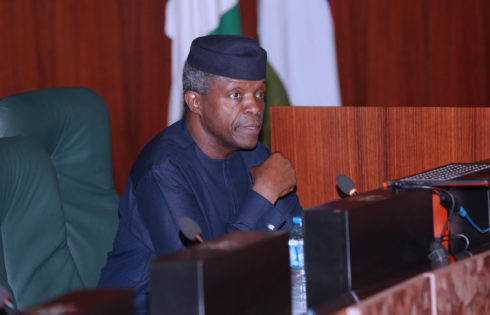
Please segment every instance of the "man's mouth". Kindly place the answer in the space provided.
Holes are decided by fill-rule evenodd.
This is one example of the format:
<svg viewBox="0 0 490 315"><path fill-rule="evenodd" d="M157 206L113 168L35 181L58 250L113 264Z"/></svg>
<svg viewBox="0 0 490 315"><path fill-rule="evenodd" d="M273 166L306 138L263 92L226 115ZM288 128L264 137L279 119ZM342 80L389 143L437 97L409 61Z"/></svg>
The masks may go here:
<svg viewBox="0 0 490 315"><path fill-rule="evenodd" d="M261 128L261 124L257 124L256 123L252 124L249 124L241 125L240 124L239 129L247 133L253 134L257 134L260 133Z"/></svg>

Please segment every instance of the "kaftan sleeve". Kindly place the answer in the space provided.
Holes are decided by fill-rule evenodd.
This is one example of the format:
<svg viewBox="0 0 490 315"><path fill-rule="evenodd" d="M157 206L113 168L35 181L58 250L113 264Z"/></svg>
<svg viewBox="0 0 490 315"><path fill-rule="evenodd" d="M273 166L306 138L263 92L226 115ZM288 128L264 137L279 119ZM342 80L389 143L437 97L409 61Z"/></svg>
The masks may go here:
<svg viewBox="0 0 490 315"><path fill-rule="evenodd" d="M236 230L290 230L292 227L292 217L297 216L301 216L302 210L298 197L295 193L291 193L279 199L274 206L268 200L253 190L252 189L253 182L249 177L249 188L237 214L226 228L228 232ZM262 143L258 143L257 147L254 151L243 153L244 163L249 173L251 167L255 165L260 165L269 157L271 153Z"/></svg>
<svg viewBox="0 0 490 315"><path fill-rule="evenodd" d="M272 204L266 199L251 189L250 189L247 194L245 201L241 206L238 214L234 220L227 227L228 232L239 230L290 230L292 226L292 217L297 216L301 216L302 208L296 195L297 194L290 194L281 199L274 205Z"/></svg>
<svg viewBox="0 0 490 315"><path fill-rule="evenodd" d="M150 236L156 255L159 256L174 252L183 248L183 244L179 234L179 221L182 216L186 216L192 219L202 227L204 219L198 210L199 208L196 199L183 179L176 169L171 167L166 166L147 172L140 180L135 190L135 196L138 206L138 210Z"/></svg>

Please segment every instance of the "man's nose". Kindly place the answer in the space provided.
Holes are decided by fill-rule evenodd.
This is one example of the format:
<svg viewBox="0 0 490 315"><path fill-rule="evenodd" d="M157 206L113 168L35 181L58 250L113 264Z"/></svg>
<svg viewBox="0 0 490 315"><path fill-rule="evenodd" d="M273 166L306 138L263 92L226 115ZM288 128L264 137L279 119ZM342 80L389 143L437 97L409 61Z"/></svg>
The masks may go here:
<svg viewBox="0 0 490 315"><path fill-rule="evenodd" d="M255 115L260 112L263 111L263 101L256 98L257 97L251 96L249 96L245 98L244 103L244 109L246 113L250 113Z"/></svg>

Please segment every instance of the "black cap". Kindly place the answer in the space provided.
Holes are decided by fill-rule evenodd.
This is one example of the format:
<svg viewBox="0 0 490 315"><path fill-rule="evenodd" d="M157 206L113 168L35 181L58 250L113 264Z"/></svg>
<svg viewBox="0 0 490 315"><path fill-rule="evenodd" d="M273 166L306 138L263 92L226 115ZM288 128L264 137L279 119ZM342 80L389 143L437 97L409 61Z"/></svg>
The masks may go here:
<svg viewBox="0 0 490 315"><path fill-rule="evenodd" d="M187 60L189 65L199 70L209 73L236 79L251 80L260 80L266 78L266 71L267 53L254 39L242 36L232 35L210 35L199 37L193 40Z"/></svg>

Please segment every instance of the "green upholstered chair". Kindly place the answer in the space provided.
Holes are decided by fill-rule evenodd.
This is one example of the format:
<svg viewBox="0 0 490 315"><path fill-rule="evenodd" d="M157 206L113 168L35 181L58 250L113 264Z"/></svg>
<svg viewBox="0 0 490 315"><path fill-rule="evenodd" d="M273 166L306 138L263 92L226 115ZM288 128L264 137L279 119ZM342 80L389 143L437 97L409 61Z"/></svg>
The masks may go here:
<svg viewBox="0 0 490 315"><path fill-rule="evenodd" d="M108 111L105 101L91 89L77 87L65 87L32 91L6 97L0 100L0 284L9 290L15 303L22 310L75 289L95 287L116 233L118 218L117 214L118 196L114 189Z"/></svg>

